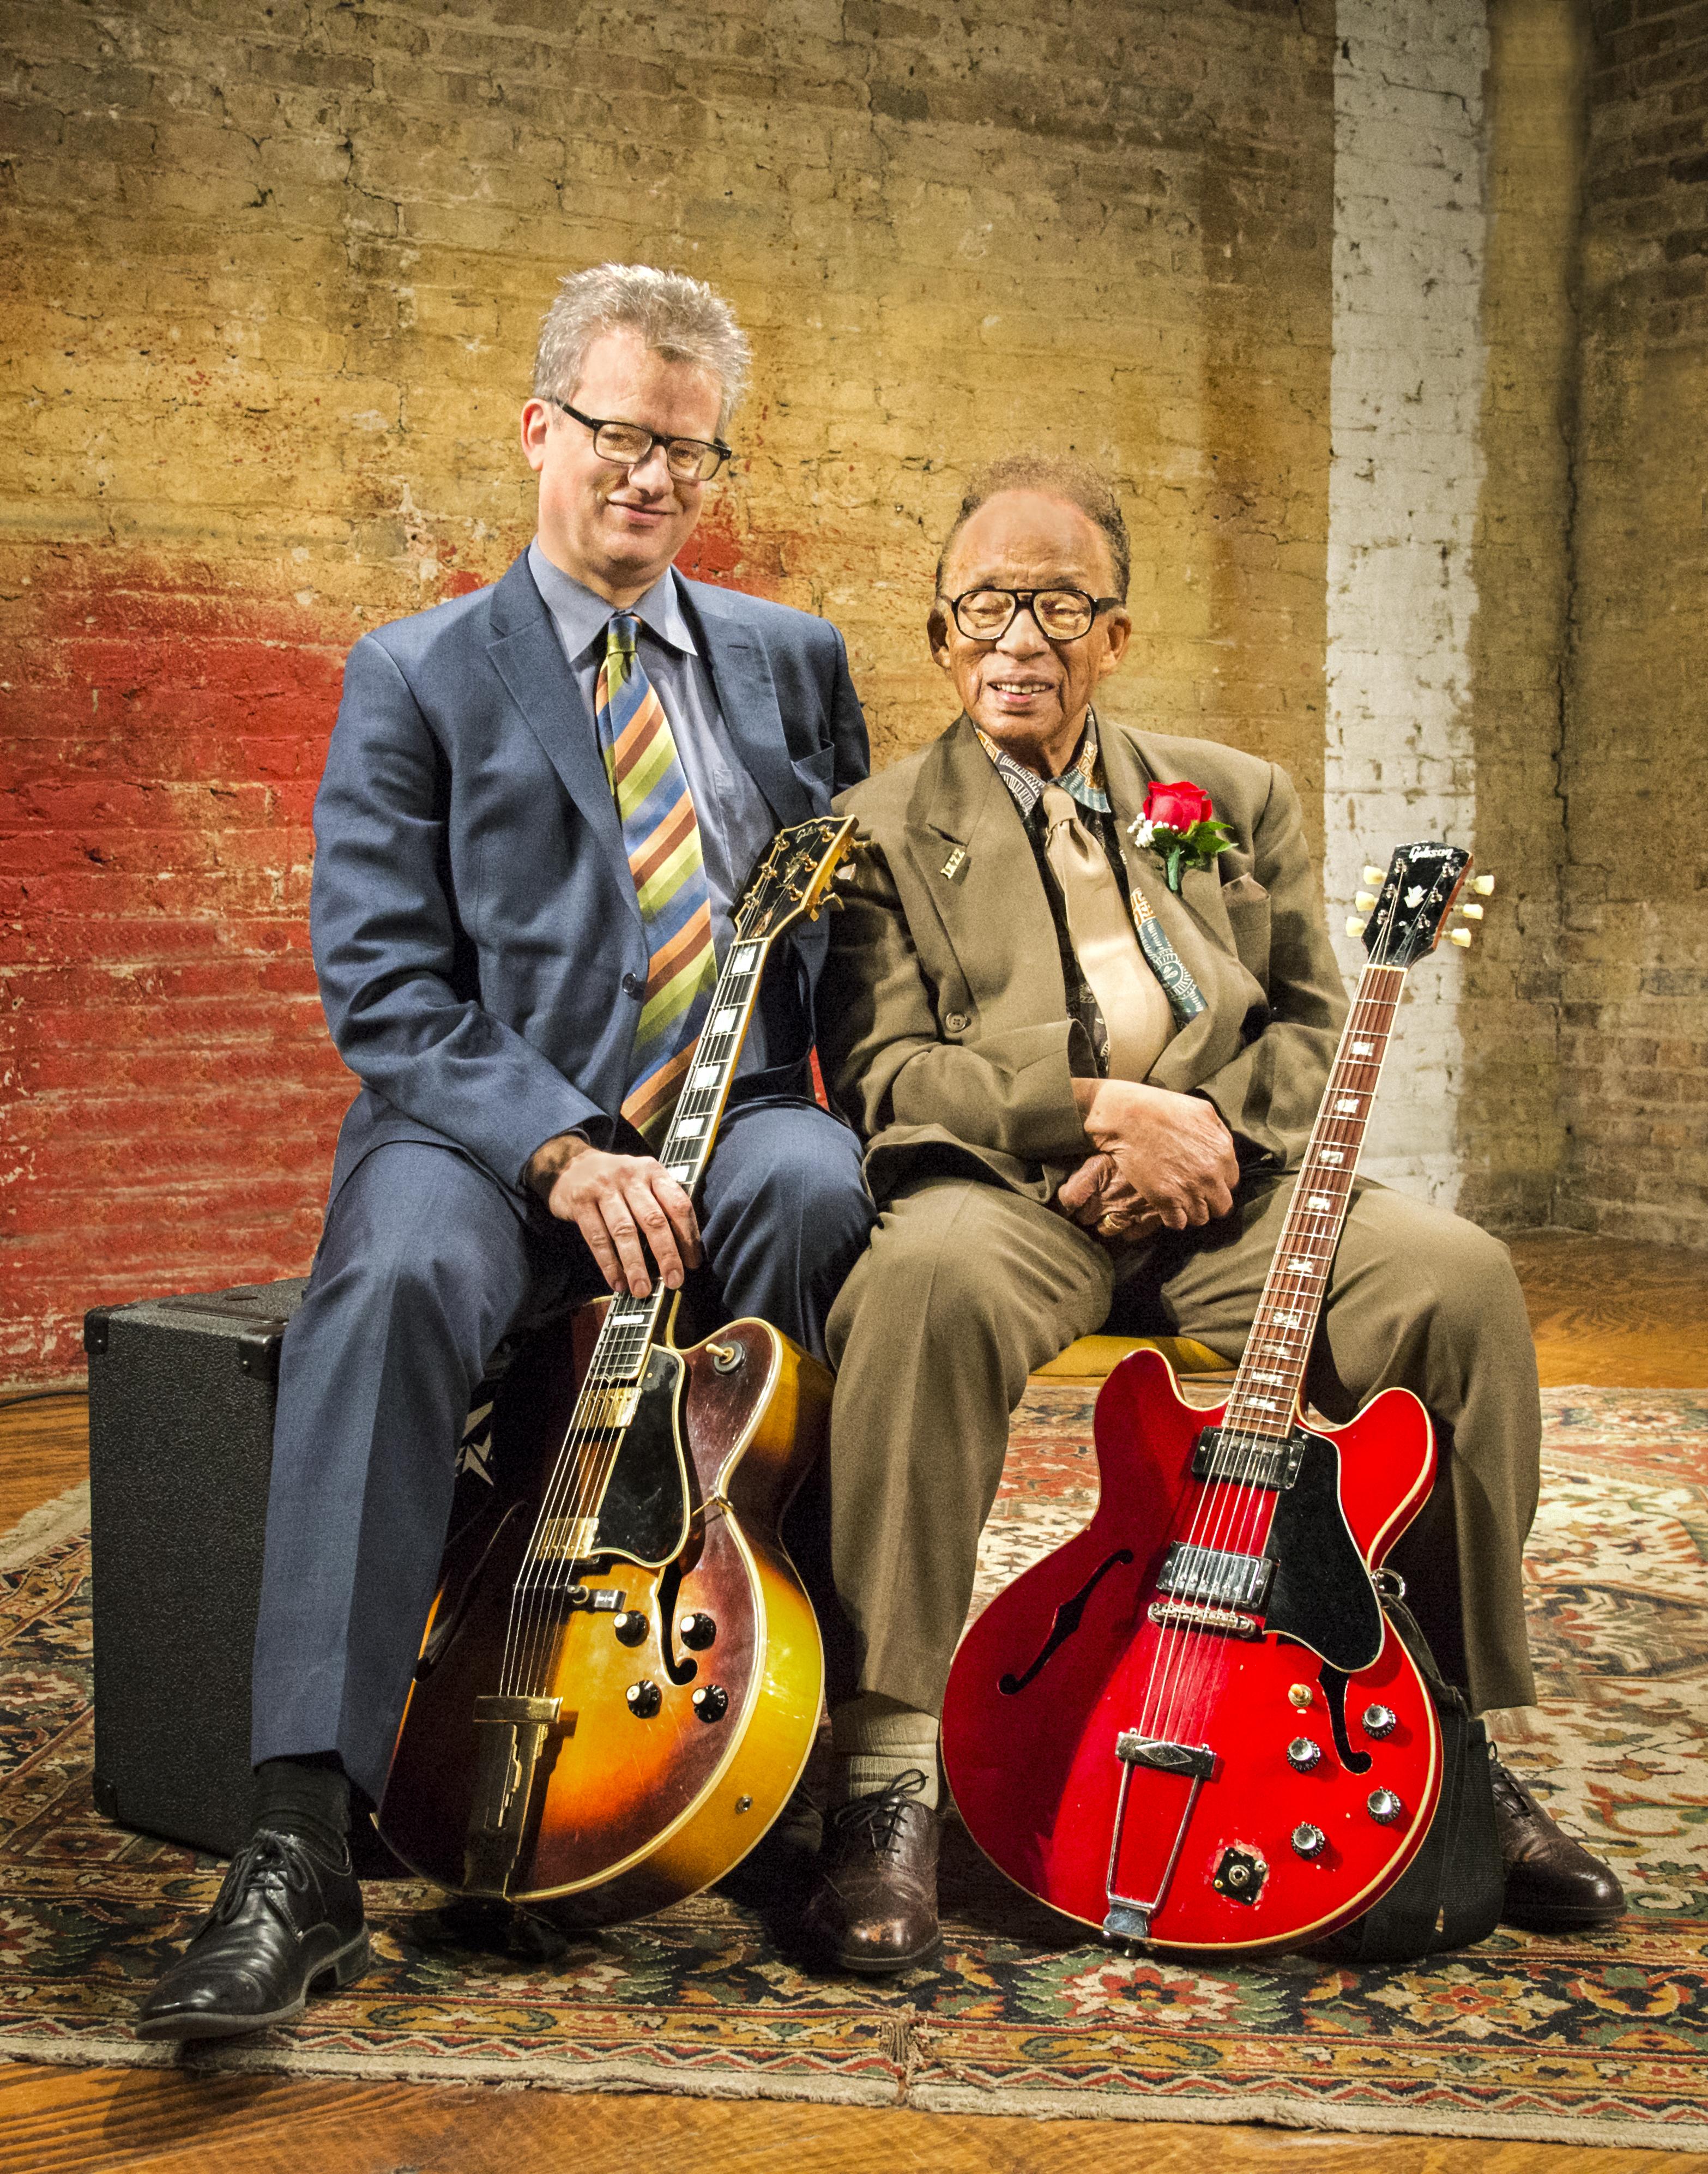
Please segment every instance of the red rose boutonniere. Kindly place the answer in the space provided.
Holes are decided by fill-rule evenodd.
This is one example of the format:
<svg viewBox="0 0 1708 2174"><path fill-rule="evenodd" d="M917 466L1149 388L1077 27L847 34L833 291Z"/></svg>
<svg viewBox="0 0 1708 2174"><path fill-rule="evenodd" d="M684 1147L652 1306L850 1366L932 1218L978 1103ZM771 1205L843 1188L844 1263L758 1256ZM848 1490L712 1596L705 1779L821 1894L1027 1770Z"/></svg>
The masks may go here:
<svg viewBox="0 0 1708 2174"><path fill-rule="evenodd" d="M1228 826L1215 818L1211 796L1197 785L1186 781L1170 783L1154 782L1148 787L1143 813L1128 828L1138 847L1154 852L1163 864L1169 890L1179 894L1184 870L1210 868L1221 852L1232 841Z"/></svg>

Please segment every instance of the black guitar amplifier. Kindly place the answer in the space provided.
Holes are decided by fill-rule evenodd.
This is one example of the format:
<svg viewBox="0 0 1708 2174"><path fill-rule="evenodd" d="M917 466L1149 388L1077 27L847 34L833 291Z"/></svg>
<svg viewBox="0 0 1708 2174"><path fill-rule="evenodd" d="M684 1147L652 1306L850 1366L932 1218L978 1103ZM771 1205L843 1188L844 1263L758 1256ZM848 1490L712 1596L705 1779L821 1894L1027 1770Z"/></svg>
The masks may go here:
<svg viewBox="0 0 1708 2174"><path fill-rule="evenodd" d="M94 1309L84 1318L89 1360L96 1806L122 1825L227 1856L248 1836L253 1786L249 1759L251 1653L260 1587L280 1340L305 1286L302 1279Z"/></svg>

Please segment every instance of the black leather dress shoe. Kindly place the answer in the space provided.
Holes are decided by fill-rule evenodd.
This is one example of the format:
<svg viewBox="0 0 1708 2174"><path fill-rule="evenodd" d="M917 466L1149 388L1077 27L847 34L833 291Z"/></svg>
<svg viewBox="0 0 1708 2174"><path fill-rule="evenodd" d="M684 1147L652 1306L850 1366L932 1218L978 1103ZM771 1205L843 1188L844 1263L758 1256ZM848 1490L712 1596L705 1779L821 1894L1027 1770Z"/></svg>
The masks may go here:
<svg viewBox="0 0 1708 2174"><path fill-rule="evenodd" d="M1547 1932L1569 1932L1592 1928L1614 1922L1625 1912L1624 1890L1613 1871L1559 1827L1520 1777L1495 1759L1491 1761L1496 1826L1507 1874L1501 1921L1522 1928Z"/></svg>
<svg viewBox="0 0 1708 2174"><path fill-rule="evenodd" d="M810 1941L827 1960L848 1971L879 1975L904 1969L930 1958L941 1944L936 1899L939 1827L938 1813L916 1800L927 1784L924 1772L912 1768L878 1792L853 1800L831 1814L826 1825L817 1881L807 1902L802 1924Z"/></svg>
<svg viewBox="0 0 1708 2174"><path fill-rule="evenodd" d="M332 1981L343 1987L363 1975L370 1960L360 1890L347 1853L332 1863L294 1834L262 1829L232 1861L210 1915L181 1957L167 1969L142 2004L135 2031L143 2039L203 2039L240 2035L289 2020L303 2012L310 1993Z"/></svg>

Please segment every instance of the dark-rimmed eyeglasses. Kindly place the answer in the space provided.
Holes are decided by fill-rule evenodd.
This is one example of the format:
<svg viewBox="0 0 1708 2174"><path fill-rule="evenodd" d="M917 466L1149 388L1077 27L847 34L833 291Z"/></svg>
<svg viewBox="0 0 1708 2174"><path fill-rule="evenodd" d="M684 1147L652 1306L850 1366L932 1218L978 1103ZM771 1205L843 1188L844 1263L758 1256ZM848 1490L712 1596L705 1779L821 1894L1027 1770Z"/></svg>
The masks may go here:
<svg viewBox="0 0 1708 2174"><path fill-rule="evenodd" d="M732 449L720 441L706 441L688 437L664 436L629 422L592 418L576 410L565 401L554 398L554 404L592 431L595 455L612 463L633 468L646 462L656 446L663 445L668 471L678 481L705 482L711 479L732 456Z"/></svg>
<svg viewBox="0 0 1708 2174"><path fill-rule="evenodd" d="M1083 637L1089 631L1099 613L1117 607L1122 600L1115 597L1095 598L1074 587L1061 587L1025 591L981 586L947 601L959 630L969 639L989 643L1002 638L1020 611L1028 609L1042 635L1049 641L1071 641Z"/></svg>

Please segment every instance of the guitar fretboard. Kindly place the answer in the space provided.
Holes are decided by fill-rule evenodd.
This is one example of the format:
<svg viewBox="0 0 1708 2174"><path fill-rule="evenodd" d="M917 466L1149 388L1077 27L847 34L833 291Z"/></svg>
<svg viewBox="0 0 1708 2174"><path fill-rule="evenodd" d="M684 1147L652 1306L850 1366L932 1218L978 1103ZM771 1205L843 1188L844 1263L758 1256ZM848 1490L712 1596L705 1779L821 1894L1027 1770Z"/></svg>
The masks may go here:
<svg viewBox="0 0 1708 2174"><path fill-rule="evenodd" d="M1290 1431L1301 1397L1307 1357L1324 1302L1331 1264L1346 1218L1355 1170L1404 981L1404 969L1370 964L1362 974L1228 1403L1223 1424L1224 1432L1278 1439Z"/></svg>
<svg viewBox="0 0 1708 2174"><path fill-rule="evenodd" d="M722 970L688 1075L658 1158L667 1171L691 1194L705 1169L757 995L771 939L737 937ZM636 1382L643 1373L668 1292L658 1282L647 1296L616 1295L608 1307L589 1364L583 1395L597 1384Z"/></svg>

